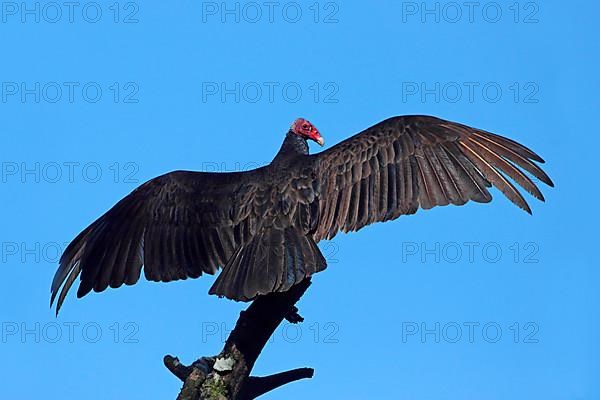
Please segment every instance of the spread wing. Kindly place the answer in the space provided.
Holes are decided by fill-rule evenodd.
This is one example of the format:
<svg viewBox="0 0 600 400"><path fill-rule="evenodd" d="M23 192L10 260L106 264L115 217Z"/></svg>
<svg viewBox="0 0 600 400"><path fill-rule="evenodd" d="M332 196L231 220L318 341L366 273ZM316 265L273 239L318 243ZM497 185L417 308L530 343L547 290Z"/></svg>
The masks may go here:
<svg viewBox="0 0 600 400"><path fill-rule="evenodd" d="M530 208L520 192L507 178L511 179L536 198L543 201L544 197L536 185L524 171L548 185L554 186L549 177L536 163L544 162L537 154L515 141L481 130L429 116L405 116L388 119L356 135L321 153L312 156L320 180L320 198L318 227L314 235L316 240L334 237L338 231L356 231L372 223L395 219L402 215L413 214L420 208L427 209L451 204L462 205L471 200L483 203L492 201L488 188L494 186L516 205L530 213Z"/></svg>
<svg viewBox="0 0 600 400"><path fill-rule="evenodd" d="M168 282L174 280L199 277L203 272L213 274L226 263L236 248L254 234L262 205L255 202L257 189L255 176L260 170L238 173L210 173L178 171L155 178L140 186L79 234L70 244L61 257L59 268L53 280L51 305L61 289L57 304L57 314L68 291L80 274L81 278L77 294L79 298L93 290L100 293L109 286L115 288L124 284L131 285L138 281L143 267L147 280Z"/></svg>

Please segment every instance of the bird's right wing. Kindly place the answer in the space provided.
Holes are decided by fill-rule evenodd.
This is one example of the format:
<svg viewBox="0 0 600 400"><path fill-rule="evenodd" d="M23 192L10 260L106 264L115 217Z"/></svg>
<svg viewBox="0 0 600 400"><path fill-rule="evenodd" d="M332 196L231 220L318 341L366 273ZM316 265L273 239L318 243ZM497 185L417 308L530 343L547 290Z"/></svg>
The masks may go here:
<svg viewBox="0 0 600 400"><path fill-rule="evenodd" d="M521 168L548 185L553 185L549 177L536 163L543 163L542 158L524 146L507 138L460 124L428 116L402 116L388 119L350 138L323 152L312 156L316 174L320 180L318 227L314 235L316 241L326 238L332 238L340 230L345 232L358 230L372 223L390 220L406 214L413 214L420 208L424 209L451 204L462 205L471 200L478 202L489 202L492 198L487 188L493 185L515 204L530 213L531 211L523 196L507 178L509 177L538 199L544 199L539 189Z"/></svg>
<svg viewBox="0 0 600 400"><path fill-rule="evenodd" d="M61 289L57 304L57 314L68 291L78 276L82 276L77 294L79 298L93 290L100 293L109 286L116 288L123 284L132 285L139 280L142 267L148 280L168 282L174 280L199 277L203 272L213 274L226 263L236 248L255 233L257 224L266 205L256 203L261 197L255 183L261 181L255 177L259 170L245 172L229 173L212 173L177 171L153 179L140 186L79 234L70 244L62 255L59 266L52 283L51 305Z"/></svg>

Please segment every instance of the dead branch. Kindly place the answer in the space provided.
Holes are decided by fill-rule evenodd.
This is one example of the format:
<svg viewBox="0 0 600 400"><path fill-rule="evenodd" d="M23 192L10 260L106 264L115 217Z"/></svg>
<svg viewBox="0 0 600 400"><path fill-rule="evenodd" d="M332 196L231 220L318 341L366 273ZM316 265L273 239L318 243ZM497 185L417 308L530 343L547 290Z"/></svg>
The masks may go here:
<svg viewBox="0 0 600 400"><path fill-rule="evenodd" d="M221 353L215 357L202 357L189 366L182 365L177 358L167 355L164 359L165 366L184 383L177 400L251 400L286 384L313 376L314 370L310 368L300 368L264 377L254 377L250 375L255 363L271 336L284 319L296 324L303 321L295 305L310 286L310 277L284 293L273 293L258 297L246 310L242 311L234 329L229 336Z"/></svg>

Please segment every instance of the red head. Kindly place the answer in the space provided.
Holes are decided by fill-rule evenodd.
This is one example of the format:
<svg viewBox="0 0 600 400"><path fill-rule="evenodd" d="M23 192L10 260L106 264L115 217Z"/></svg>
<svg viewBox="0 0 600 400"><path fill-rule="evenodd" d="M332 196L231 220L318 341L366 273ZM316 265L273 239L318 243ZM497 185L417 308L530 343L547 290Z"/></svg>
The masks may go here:
<svg viewBox="0 0 600 400"><path fill-rule="evenodd" d="M309 139L317 142L320 146L324 146L324 140L319 131L314 127L312 123L303 118L299 118L295 120L290 129L291 132L305 139Z"/></svg>

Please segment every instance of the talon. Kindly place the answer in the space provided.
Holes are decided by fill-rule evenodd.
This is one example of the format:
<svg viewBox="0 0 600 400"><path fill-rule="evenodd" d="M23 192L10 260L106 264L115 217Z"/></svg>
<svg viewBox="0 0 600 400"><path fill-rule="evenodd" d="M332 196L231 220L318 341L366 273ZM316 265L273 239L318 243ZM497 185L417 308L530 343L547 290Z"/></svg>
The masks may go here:
<svg viewBox="0 0 600 400"><path fill-rule="evenodd" d="M284 318L289 322L293 324L295 324L300 323L304 321L303 317L299 315L298 311L299 311L297 307L293 306L292 307L285 316Z"/></svg>

